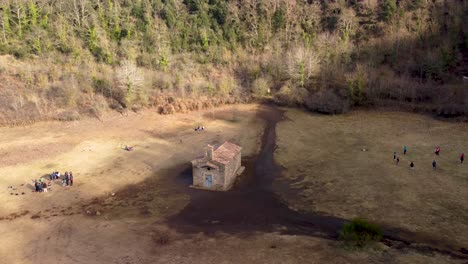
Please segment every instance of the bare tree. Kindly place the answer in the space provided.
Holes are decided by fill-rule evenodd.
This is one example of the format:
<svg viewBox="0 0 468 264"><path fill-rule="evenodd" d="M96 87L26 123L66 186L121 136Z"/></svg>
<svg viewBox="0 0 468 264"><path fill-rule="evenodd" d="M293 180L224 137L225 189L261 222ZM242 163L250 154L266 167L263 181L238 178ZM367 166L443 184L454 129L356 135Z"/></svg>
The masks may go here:
<svg viewBox="0 0 468 264"><path fill-rule="evenodd" d="M127 104L131 102L133 95L139 92L143 85L144 79L143 75L134 62L129 60L124 60L121 64L117 71L117 79L120 87L125 93L125 101Z"/></svg>
<svg viewBox="0 0 468 264"><path fill-rule="evenodd" d="M357 24L355 12L351 9L345 9L343 13L340 17L338 24L338 26L342 34L342 37L345 42L348 42L349 38L353 35L357 27Z"/></svg>
<svg viewBox="0 0 468 264"><path fill-rule="evenodd" d="M76 25L80 28L84 25L85 20L89 17L89 14L87 6L87 0L73 0L73 13L74 15L73 20Z"/></svg>
<svg viewBox="0 0 468 264"><path fill-rule="evenodd" d="M319 69L320 61L319 56L310 49L302 46L299 46L290 51L288 55L288 59L287 63L288 67L288 73L291 79L299 83L301 87L304 87L305 81L313 76L317 73Z"/></svg>
<svg viewBox="0 0 468 264"><path fill-rule="evenodd" d="M297 11L296 6L297 8L297 4L296 0L284 0L283 4L285 9L285 19L286 23L285 28L285 39L286 41L290 41L293 29L297 15Z"/></svg>
<svg viewBox="0 0 468 264"><path fill-rule="evenodd" d="M23 33L23 29L22 25L24 21L25 13L26 12L25 10L23 1L17 1L12 3L14 4L12 11L15 14L16 18L16 24L18 31L18 35L21 37Z"/></svg>
<svg viewBox="0 0 468 264"><path fill-rule="evenodd" d="M6 43L8 42L6 35L6 31L9 23L9 19L8 15L10 14L6 13L10 11L7 8L5 11L5 6L4 6L0 13L1 15L2 29L3 42Z"/></svg>

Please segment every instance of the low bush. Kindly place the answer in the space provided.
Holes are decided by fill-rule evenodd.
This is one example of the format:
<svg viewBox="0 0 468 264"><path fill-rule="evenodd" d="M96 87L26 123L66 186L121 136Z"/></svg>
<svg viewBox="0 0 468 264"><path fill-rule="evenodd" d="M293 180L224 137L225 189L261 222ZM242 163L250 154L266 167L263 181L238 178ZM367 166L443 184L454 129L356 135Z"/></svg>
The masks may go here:
<svg viewBox="0 0 468 264"><path fill-rule="evenodd" d="M303 105L304 101L304 98L307 98L308 94L307 90L301 87L293 87L291 88L287 85L283 85L278 92L274 94L273 101L277 103L277 104L291 106L299 105Z"/></svg>
<svg viewBox="0 0 468 264"><path fill-rule="evenodd" d="M254 96L259 97L263 97L268 95L269 93L269 89L270 85L268 80L266 78L260 77L253 82L252 87L252 92Z"/></svg>
<svg viewBox="0 0 468 264"><path fill-rule="evenodd" d="M63 111L57 114L56 119L60 121L71 121L80 120L80 115L77 111L69 110L65 110L67 111Z"/></svg>
<svg viewBox="0 0 468 264"><path fill-rule="evenodd" d="M344 97L337 92L332 90L323 90L310 95L305 101L305 105L307 109L313 111L325 114L341 114L346 112L349 110L350 106L349 100Z"/></svg>
<svg viewBox="0 0 468 264"><path fill-rule="evenodd" d="M340 240L344 241L347 245L353 247L362 248L370 245L381 240L383 236L383 233L379 226L368 222L362 219L356 218L349 223L344 225L341 230L339 236Z"/></svg>

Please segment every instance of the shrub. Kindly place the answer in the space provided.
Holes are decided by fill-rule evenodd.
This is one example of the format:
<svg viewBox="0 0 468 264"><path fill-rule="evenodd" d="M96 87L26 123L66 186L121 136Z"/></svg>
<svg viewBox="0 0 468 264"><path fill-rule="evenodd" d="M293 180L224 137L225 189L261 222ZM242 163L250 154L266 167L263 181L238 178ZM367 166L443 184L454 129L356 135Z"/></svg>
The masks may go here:
<svg viewBox="0 0 468 264"><path fill-rule="evenodd" d="M94 89L97 94L101 94L106 97L111 98L112 98L112 83L108 80L94 77L93 80L93 85Z"/></svg>
<svg viewBox="0 0 468 264"><path fill-rule="evenodd" d="M382 18L386 21L390 21L393 17L395 14L397 9L397 5L395 0L385 0L383 1L382 10Z"/></svg>
<svg viewBox="0 0 468 264"><path fill-rule="evenodd" d="M297 105L297 104L301 105L304 103L304 99L307 97L308 93L306 89L299 87L293 87L291 88L287 85L283 85L280 89L274 96L274 101L277 103L284 105Z"/></svg>
<svg viewBox="0 0 468 264"><path fill-rule="evenodd" d="M310 110L325 114L341 114L347 112L349 109L349 101L344 97L338 94L339 93L330 89L326 90L320 91L313 94L306 98L305 103L306 108Z"/></svg>
<svg viewBox="0 0 468 264"><path fill-rule="evenodd" d="M171 239L170 238L169 234L168 234L164 232L158 232L152 236L153 242L158 245L163 246L169 244Z"/></svg>
<svg viewBox="0 0 468 264"><path fill-rule="evenodd" d="M268 95L269 91L269 84L268 80L262 77L260 77L253 82L252 87L252 94L253 92L254 96L261 97Z"/></svg>
<svg viewBox="0 0 468 264"><path fill-rule="evenodd" d="M63 111L57 114L56 119L60 121L71 121L80 120L80 116L78 112L73 110L66 110L68 111Z"/></svg>
<svg viewBox="0 0 468 264"><path fill-rule="evenodd" d="M344 225L341 230L339 236L340 240L342 240L348 245L354 247L362 248L367 246L373 243L381 240L383 236L382 230L376 225L368 222L362 219L356 218L349 223Z"/></svg>
<svg viewBox="0 0 468 264"><path fill-rule="evenodd" d="M72 106L76 104L77 92L77 88L72 85L67 86L62 82L63 83L58 83L51 86L49 90L47 90L46 94L49 100L50 100L54 101L57 105L58 106L63 107Z"/></svg>

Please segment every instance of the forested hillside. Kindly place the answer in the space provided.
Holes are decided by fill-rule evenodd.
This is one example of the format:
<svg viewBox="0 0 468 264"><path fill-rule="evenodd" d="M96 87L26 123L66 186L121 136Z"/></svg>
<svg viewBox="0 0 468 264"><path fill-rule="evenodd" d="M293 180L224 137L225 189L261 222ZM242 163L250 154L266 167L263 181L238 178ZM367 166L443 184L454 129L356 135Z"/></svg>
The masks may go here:
<svg viewBox="0 0 468 264"><path fill-rule="evenodd" d="M15 124L53 118L67 120L76 119L83 115L99 116L109 108L124 111L131 109L135 111L143 107L156 107L162 113L193 110L228 103L248 101L252 98L271 97L280 104L303 106L314 111L340 113L354 106L393 106L451 116L468 115L468 92L462 81L462 75L468 75L468 0L307 0L133 0L0 0L1 29L0 38L0 124Z"/></svg>

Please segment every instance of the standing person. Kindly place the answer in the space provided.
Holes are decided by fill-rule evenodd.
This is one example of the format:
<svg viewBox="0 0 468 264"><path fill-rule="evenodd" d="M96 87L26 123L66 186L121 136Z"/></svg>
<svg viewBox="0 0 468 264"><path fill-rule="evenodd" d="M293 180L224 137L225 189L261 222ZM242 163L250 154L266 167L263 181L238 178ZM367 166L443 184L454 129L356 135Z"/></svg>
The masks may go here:
<svg viewBox="0 0 468 264"><path fill-rule="evenodd" d="M42 185L43 192L48 192L48 187L46 182L43 182Z"/></svg>
<svg viewBox="0 0 468 264"><path fill-rule="evenodd" d="M34 185L35 187L35 191L38 192L39 192L40 188L39 189L39 184L37 180L36 179Z"/></svg>
<svg viewBox="0 0 468 264"><path fill-rule="evenodd" d="M66 186L70 185L69 184L69 173L67 172L65 172L65 178Z"/></svg>
<svg viewBox="0 0 468 264"><path fill-rule="evenodd" d="M395 152L394 152L393 157L394 161L397 157L397 153Z"/></svg>
<svg viewBox="0 0 468 264"><path fill-rule="evenodd" d="M440 153L440 147L438 146L435 151L435 153L438 157Z"/></svg>
<svg viewBox="0 0 468 264"><path fill-rule="evenodd" d="M436 170L437 164L435 160L433 160L432 165L433 169Z"/></svg>
<svg viewBox="0 0 468 264"><path fill-rule="evenodd" d="M405 156L407 152L407 146L404 146L403 152Z"/></svg>
<svg viewBox="0 0 468 264"><path fill-rule="evenodd" d="M412 161L410 164L410 170L414 170L414 164Z"/></svg>
<svg viewBox="0 0 468 264"><path fill-rule="evenodd" d="M398 165L400 161L399 157L397 157L396 161L396 165Z"/></svg>
<svg viewBox="0 0 468 264"><path fill-rule="evenodd" d="M74 178L72 173L71 170L69 174L70 186L73 186Z"/></svg>
<svg viewBox="0 0 468 264"><path fill-rule="evenodd" d="M460 156L460 161L463 165L464 159L464 154L463 152Z"/></svg>

